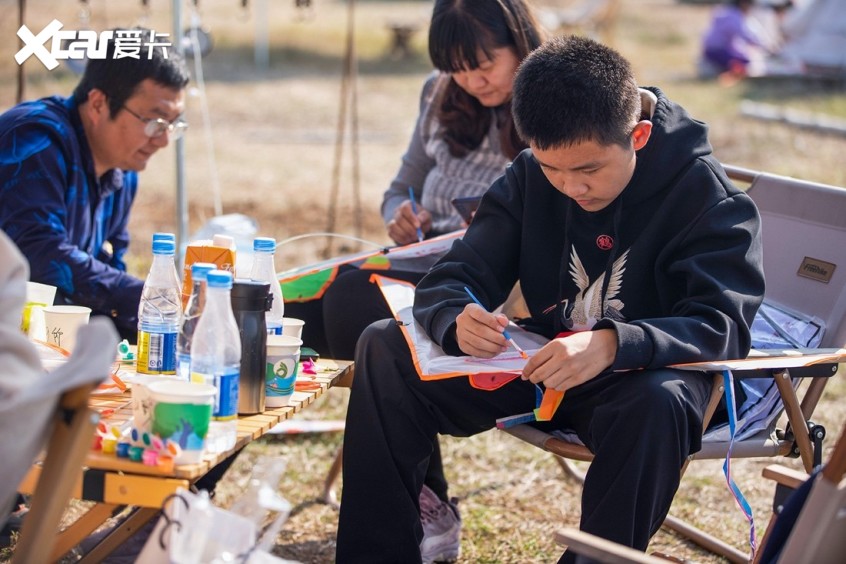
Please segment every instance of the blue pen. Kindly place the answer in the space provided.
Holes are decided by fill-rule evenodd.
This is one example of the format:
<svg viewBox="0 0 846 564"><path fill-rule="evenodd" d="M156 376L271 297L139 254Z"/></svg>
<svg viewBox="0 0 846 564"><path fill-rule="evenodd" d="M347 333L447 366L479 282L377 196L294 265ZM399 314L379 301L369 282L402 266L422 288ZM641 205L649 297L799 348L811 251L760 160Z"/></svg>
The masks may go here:
<svg viewBox="0 0 846 564"><path fill-rule="evenodd" d="M507 330L503 330L503 335L514 348L519 352L520 356L524 359L528 359L528 355L517 344L510 335ZM465 291L474 302L478 305L484 309L484 307L478 299L468 287L464 286Z"/></svg>
<svg viewBox="0 0 846 564"><path fill-rule="evenodd" d="M414 194L413 187L409 186L408 188L409 198L411 205L413 213L417 216L417 209L416 202ZM422 242L424 237L421 228L418 226L416 230L417 234L418 242Z"/></svg>

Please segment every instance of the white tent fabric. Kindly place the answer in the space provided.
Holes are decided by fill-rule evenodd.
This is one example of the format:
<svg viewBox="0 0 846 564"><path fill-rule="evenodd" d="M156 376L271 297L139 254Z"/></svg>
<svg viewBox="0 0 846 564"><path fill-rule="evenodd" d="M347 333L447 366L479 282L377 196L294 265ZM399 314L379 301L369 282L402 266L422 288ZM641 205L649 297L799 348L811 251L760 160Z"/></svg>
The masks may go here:
<svg viewBox="0 0 846 564"><path fill-rule="evenodd" d="M846 2L842 0L807 0L796 3L796 7L787 13L782 28L786 40L777 55L767 60L764 74L781 74L832 77L846 77Z"/></svg>

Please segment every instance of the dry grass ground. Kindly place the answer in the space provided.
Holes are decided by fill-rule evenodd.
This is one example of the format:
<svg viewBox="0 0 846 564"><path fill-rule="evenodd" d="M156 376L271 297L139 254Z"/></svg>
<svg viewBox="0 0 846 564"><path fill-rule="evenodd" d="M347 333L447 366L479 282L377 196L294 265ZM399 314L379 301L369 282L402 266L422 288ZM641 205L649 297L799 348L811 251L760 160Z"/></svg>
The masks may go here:
<svg viewBox="0 0 846 564"><path fill-rule="evenodd" d="M324 230L331 191L347 4L340 0L315 0L311 18L295 10L292 2L268 2L267 27L270 34L270 67L261 71L254 66L252 36L258 27L254 0L245 11L233 0L226 2L200 2L202 20L215 36L215 49L204 62L205 92L194 89L187 108L186 164L190 233L214 216L214 185L218 184L224 213L244 213L258 221L260 234L283 238ZM708 6L679 4L671 0L623 0L612 43L633 61L640 83L657 85L710 125L716 154L727 163L846 186L846 139L743 118L737 109L744 98L846 117L844 86L783 80L759 80L725 88L695 79L693 67L699 37L708 21ZM578 525L579 488L563 479L553 459L503 434L492 432L469 439L443 439L443 450L452 493L461 499L463 562L550 562L560 554L550 535L557 527ZM364 202L363 237L387 243L377 211L381 194L395 172L413 126L420 84L430 68L425 53L425 31L413 37L414 57L398 61L387 56L390 37L384 23L393 19L426 23L430 2L356 2L356 45L358 52L358 110L361 196ZM238 496L257 457L282 455L289 460L281 491L297 507L273 549L280 556L312 563L332 562L337 514L333 508L315 502L341 434L267 440L249 446L220 484L218 502L225 505ZM746 525L724 484L720 461L693 463L671 510L745 550ZM175 229L174 151L169 148L156 156L142 176L142 187L132 218L131 268L139 277L145 275L152 232ZM0 0L0 109L15 102L16 1ZM768 518L771 487L760 479L761 468L770 461L739 461L732 466L738 483L751 502L760 528ZM63 68L49 73L32 61L27 63L26 97L70 92L78 77ZM135 24L142 13L140 2L89 1L93 29ZM77 27L78 2L28 1L27 24L36 32L56 17L70 28ZM346 136L340 166L338 232L353 234L352 142ZM834 433L844 421L842 377L829 387L817 411L819 421ZM701 563L721 560L662 530L653 539L652 548ZM314 260L326 241L315 239L285 245L276 257L280 269ZM336 390L305 416L314 419L343 418L348 391ZM152 0L146 25L170 32L170 1ZM202 95L210 108L211 130L204 128ZM207 133L215 150L211 159Z"/></svg>

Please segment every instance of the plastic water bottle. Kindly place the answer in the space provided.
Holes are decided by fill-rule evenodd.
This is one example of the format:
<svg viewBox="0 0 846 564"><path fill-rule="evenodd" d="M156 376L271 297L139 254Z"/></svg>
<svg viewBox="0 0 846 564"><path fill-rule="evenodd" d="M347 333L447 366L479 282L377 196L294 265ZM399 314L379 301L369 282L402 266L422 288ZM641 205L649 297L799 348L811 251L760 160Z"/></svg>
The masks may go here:
<svg viewBox="0 0 846 564"><path fill-rule="evenodd" d="M175 244L175 234L167 232L157 232L153 234L152 239L153 242L160 240L170 241Z"/></svg>
<svg viewBox="0 0 846 564"><path fill-rule="evenodd" d="M250 279L263 282L270 283L272 298L271 308L266 314L266 320L268 328L274 327L276 333L281 335L284 312L284 304L282 290L275 271L274 256L276 249L276 239L268 237L256 237L253 244L254 256Z"/></svg>
<svg viewBox="0 0 846 564"><path fill-rule="evenodd" d="M152 243L153 260L151 268L143 288L138 312L137 372L145 374L176 374L176 346L182 318L181 291L174 260L175 248L174 242L160 239Z"/></svg>
<svg viewBox="0 0 846 564"><path fill-rule="evenodd" d="M177 341L177 374L182 380L190 381L190 360L191 346L195 329L206 302L206 285L208 272L217 269L216 265L210 263L196 262L191 267L192 290L186 305L180 332Z"/></svg>
<svg viewBox="0 0 846 564"><path fill-rule="evenodd" d="M190 353L191 381L212 384L217 388L215 403L206 441L206 448L209 452L218 453L233 449L236 440L241 348L239 330L232 310L230 294L233 282L231 273L220 270L211 270L207 275L206 303L195 329Z"/></svg>

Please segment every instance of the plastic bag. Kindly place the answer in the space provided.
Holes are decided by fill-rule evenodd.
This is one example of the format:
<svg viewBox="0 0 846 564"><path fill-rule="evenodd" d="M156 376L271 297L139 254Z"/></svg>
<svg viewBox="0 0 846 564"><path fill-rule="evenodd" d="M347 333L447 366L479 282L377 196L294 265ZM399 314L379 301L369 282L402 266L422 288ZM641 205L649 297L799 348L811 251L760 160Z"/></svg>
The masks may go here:
<svg viewBox="0 0 846 564"><path fill-rule="evenodd" d="M164 503L161 516L136 562L140 564L157 564L163 562L182 564L237 562L253 564L287 563L291 562L274 556L268 552L289 515L291 506L276 490L285 466L283 459L261 459L256 463L244 493L229 511L213 505L206 491L192 492L180 489ZM277 516L263 532L261 527L269 512Z"/></svg>

